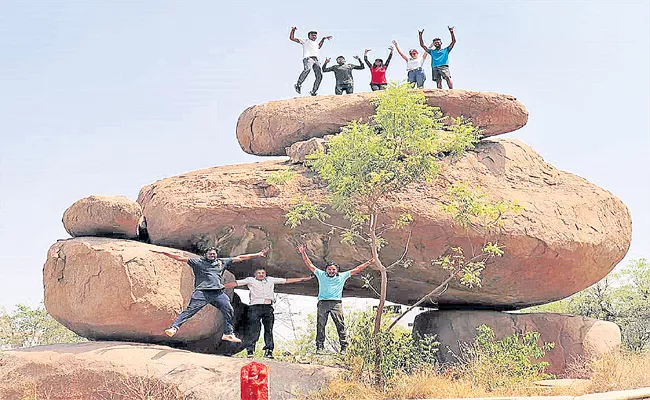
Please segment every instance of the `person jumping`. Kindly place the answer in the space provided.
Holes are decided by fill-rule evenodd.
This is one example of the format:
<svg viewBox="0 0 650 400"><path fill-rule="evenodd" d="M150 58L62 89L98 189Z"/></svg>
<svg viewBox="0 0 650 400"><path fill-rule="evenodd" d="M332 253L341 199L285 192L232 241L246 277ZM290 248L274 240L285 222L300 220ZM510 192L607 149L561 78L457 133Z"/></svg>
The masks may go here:
<svg viewBox="0 0 650 400"><path fill-rule="evenodd" d="M312 96L316 95L322 79L321 66L318 59L319 51L322 47L326 39L330 40L333 36L326 36L321 39L320 42L316 42L317 36L317 31L309 31L307 39L303 39L295 38L294 34L297 28L295 26L291 28L289 39L303 46L303 70L299 76L298 80L294 87L297 93L301 94L301 88L302 84L307 77L311 69L314 69L315 79L312 91L309 92Z"/></svg>

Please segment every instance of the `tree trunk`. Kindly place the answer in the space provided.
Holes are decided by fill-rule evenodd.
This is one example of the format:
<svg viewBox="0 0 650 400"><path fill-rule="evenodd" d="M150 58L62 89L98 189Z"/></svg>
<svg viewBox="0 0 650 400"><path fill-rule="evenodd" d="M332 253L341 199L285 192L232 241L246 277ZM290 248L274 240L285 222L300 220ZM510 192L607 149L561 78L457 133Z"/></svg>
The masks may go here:
<svg viewBox="0 0 650 400"><path fill-rule="evenodd" d="M375 212L371 215L370 224L371 246L371 250L375 266L380 272L381 278L380 301L376 312L374 332L373 331L375 342L375 371L377 384L383 385L383 376L381 371L382 355L381 343L380 339L381 323L387 292L387 271L381 262L378 251L377 244L376 228L377 224L377 212Z"/></svg>

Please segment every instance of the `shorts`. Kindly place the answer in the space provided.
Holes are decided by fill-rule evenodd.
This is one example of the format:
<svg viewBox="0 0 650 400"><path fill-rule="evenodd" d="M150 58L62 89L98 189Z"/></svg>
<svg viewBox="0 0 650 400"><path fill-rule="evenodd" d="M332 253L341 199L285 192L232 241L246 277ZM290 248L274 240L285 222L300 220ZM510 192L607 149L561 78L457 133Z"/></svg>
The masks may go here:
<svg viewBox="0 0 650 400"><path fill-rule="evenodd" d="M444 78L445 79L451 79L451 75L450 73L449 66L447 65L441 65L443 66L433 67L432 70L432 79L435 81L439 81Z"/></svg>

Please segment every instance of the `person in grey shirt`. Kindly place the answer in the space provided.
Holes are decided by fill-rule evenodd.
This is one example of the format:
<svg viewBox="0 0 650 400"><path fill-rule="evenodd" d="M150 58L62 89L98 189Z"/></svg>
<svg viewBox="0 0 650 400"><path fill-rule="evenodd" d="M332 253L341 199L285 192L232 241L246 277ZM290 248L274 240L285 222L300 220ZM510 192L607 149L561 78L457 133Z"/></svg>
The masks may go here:
<svg viewBox="0 0 650 400"><path fill-rule="evenodd" d="M347 64L345 59L342 55L336 58L337 64L331 67L326 67L330 60L330 58L326 59L322 67L322 72L334 72L336 81L335 92L336 95L342 95L344 90L348 94L352 94L354 90L354 82L352 74L353 69L362 70L366 68L359 56L353 56L359 63L359 65Z"/></svg>

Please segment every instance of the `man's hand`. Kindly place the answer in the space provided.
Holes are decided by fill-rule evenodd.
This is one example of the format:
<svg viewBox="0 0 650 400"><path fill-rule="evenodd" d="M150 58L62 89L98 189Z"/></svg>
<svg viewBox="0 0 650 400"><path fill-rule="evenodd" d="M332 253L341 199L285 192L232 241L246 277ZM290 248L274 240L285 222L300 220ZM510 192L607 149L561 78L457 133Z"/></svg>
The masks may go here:
<svg viewBox="0 0 650 400"><path fill-rule="evenodd" d="M330 36L326 36L322 38L324 39L331 40L332 38L331 34Z"/></svg>
<svg viewBox="0 0 650 400"><path fill-rule="evenodd" d="M297 29L297 27L293 26L291 27L291 31L296 31Z"/></svg>
<svg viewBox="0 0 650 400"><path fill-rule="evenodd" d="M454 31L454 27L452 26L448 26L449 31L452 32Z"/></svg>
<svg viewBox="0 0 650 400"><path fill-rule="evenodd" d="M259 256L262 257L266 257L267 253L271 250L268 248L267 248L263 250L258 253Z"/></svg>
<svg viewBox="0 0 650 400"><path fill-rule="evenodd" d="M389 46L388 49L391 51L389 52L393 52L394 51L394 47L393 46Z"/></svg>
<svg viewBox="0 0 650 400"><path fill-rule="evenodd" d="M353 59L360 60L360 57L357 55L356 55L352 57L355 58Z"/></svg>
<svg viewBox="0 0 650 400"><path fill-rule="evenodd" d="M332 58L326 58L324 62L325 63L329 63L331 59Z"/></svg>
<svg viewBox="0 0 650 400"><path fill-rule="evenodd" d="M296 248L299 253L304 254L305 254L306 250L306 245L303 243L296 247Z"/></svg>
<svg viewBox="0 0 650 400"><path fill-rule="evenodd" d="M371 49L364 49L364 56L368 54L367 53L371 51Z"/></svg>
<svg viewBox="0 0 650 400"><path fill-rule="evenodd" d="M424 32L424 29L420 30L418 30L419 35L422 36Z"/></svg>

